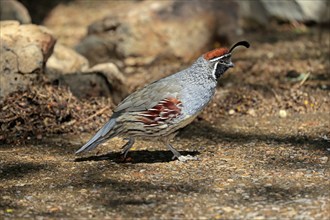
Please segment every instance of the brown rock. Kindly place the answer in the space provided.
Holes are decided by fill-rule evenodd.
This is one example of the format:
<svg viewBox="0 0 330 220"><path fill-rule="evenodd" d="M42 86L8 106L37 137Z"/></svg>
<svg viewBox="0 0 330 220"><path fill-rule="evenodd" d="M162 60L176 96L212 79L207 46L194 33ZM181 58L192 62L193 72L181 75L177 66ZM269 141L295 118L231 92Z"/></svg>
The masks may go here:
<svg viewBox="0 0 330 220"><path fill-rule="evenodd" d="M2 21L0 24L1 31L0 36L0 49L1 53L0 68L0 102L8 94L17 90L23 90L27 88L27 86L33 83L39 73L43 72L44 65L48 58L51 54L56 40L51 34L49 30L41 26L33 25L21 25L16 21Z"/></svg>
<svg viewBox="0 0 330 220"><path fill-rule="evenodd" d="M26 74L32 73L37 70L42 70L43 66L43 62L40 62L44 60L43 54L39 47L34 44L30 44L25 47L23 47L19 49L19 53L17 53L17 58L19 61L19 72L25 74Z"/></svg>
<svg viewBox="0 0 330 220"><path fill-rule="evenodd" d="M89 68L89 64L87 59L72 49L61 44L57 43L54 48L54 52L53 53L48 60L46 64L46 71L50 76L57 73L60 74L74 73L83 71Z"/></svg>
<svg viewBox="0 0 330 220"><path fill-rule="evenodd" d="M18 22L14 21L0 21L1 33L1 40L8 48L15 47L15 48L24 47L31 44L35 44L40 48L42 53L44 57L44 61L46 61L52 53L56 40L53 36L51 31L45 27L31 24L24 25L20 25Z"/></svg>
<svg viewBox="0 0 330 220"><path fill-rule="evenodd" d="M112 97L113 103L117 104L124 98L128 95L128 89L126 85L124 76L113 63L104 63L103 64L99 64L82 72L78 72L69 74L59 75L57 79L52 80L58 80L59 84L68 86L74 95L80 98L97 97L101 96Z"/></svg>
<svg viewBox="0 0 330 220"><path fill-rule="evenodd" d="M111 11L111 15L90 25L86 38L76 47L77 51L83 54L93 64L111 60L133 57L143 57L151 60L157 57L179 58L185 61L189 60L199 55L207 50L220 31L222 36L228 33L229 28L219 29L219 26L237 28L236 9L236 3L229 1L143 1L136 3L131 3ZM226 21L226 26L223 22L221 21Z"/></svg>
<svg viewBox="0 0 330 220"><path fill-rule="evenodd" d="M111 97L115 103L119 103L127 94L127 87L125 83L125 77L113 63L107 63L99 64L89 69L89 64L87 59L73 50L61 44L57 44L54 49L54 52L48 60L46 64L46 71L47 77L51 82L55 82L69 87L72 93L79 98L85 98L102 96Z"/></svg>

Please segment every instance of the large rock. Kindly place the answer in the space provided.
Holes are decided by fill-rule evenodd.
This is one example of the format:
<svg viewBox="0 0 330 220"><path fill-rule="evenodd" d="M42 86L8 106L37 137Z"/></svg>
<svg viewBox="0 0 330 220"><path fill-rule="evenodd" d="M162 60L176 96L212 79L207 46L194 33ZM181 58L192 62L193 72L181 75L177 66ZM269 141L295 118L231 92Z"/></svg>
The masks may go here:
<svg viewBox="0 0 330 220"><path fill-rule="evenodd" d="M258 23L266 26L272 18L276 18L280 20L291 21L298 21L303 22L312 21L320 23L325 23L330 21L329 6L329 0L323 0L311 1L303 0L281 1L257 0L251 1L238 1L240 8L240 13L243 18L251 20Z"/></svg>
<svg viewBox="0 0 330 220"><path fill-rule="evenodd" d="M90 25L88 31L88 36L76 47L77 51L87 57L91 64L132 57L144 57L148 62L158 57L177 58L187 61L199 55L207 50L219 35L225 36L230 33L234 33L238 29L237 20L237 4L233 1L143 1L136 3L131 3L111 11L109 16Z"/></svg>
<svg viewBox="0 0 330 220"><path fill-rule="evenodd" d="M82 70L84 71L61 74L53 74L49 77L53 82L56 81L61 85L68 86L74 95L80 98L98 97L100 96L111 97L113 102L117 104L124 98L127 96L128 92L128 86L127 88L125 77L113 63L102 63L90 68Z"/></svg>
<svg viewBox="0 0 330 220"><path fill-rule="evenodd" d="M48 81L69 87L72 93L79 98L86 98L103 96L112 97L113 102L117 104L127 95L128 90L126 84L125 76L121 73L115 64L111 63L107 63L99 64L89 69L89 63L87 59L70 48L60 44L56 44L53 53L47 61L45 71Z"/></svg>
<svg viewBox="0 0 330 220"><path fill-rule="evenodd" d="M39 73L43 72L45 63L51 54L56 41L49 30L44 27L30 24L28 25L21 25L16 21L2 21L0 24L0 51L1 55L0 66L0 102L8 94L17 90L22 90L26 89L28 85L32 84L36 79Z"/></svg>
<svg viewBox="0 0 330 220"><path fill-rule="evenodd" d="M89 64L87 59L78 53L74 50L68 47L61 44L57 43L54 48L54 52L53 53L48 60L46 64L46 72L50 75L63 74L79 72L83 71L89 68Z"/></svg>
<svg viewBox="0 0 330 220"><path fill-rule="evenodd" d="M23 24L26 24L31 23L31 18L29 14L27 9L19 2L15 0L1 0L0 3L0 20L16 20Z"/></svg>

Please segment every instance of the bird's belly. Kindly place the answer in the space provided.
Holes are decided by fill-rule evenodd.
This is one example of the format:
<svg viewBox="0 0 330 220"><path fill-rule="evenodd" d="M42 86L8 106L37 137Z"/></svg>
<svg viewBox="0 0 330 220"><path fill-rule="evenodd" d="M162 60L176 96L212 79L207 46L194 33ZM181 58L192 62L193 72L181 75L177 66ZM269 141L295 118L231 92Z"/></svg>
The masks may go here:
<svg viewBox="0 0 330 220"><path fill-rule="evenodd" d="M192 122L193 122L193 121L197 116L197 114L193 115L187 115L183 118L179 124L180 125L178 129L182 128L186 126Z"/></svg>

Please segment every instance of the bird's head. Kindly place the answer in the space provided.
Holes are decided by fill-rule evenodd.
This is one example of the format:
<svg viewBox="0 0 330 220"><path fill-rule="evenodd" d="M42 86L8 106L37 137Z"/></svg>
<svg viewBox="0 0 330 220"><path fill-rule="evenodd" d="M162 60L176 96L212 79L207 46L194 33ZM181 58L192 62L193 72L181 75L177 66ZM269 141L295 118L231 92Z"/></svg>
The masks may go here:
<svg viewBox="0 0 330 220"><path fill-rule="evenodd" d="M212 71L212 76L216 79L217 79L227 70L232 67L234 67L234 65L231 60L232 51L238 46L243 46L247 48L249 48L250 44L246 41L239 41L230 48L231 49L225 48L221 48L215 49L204 54L203 58L208 61L211 67Z"/></svg>

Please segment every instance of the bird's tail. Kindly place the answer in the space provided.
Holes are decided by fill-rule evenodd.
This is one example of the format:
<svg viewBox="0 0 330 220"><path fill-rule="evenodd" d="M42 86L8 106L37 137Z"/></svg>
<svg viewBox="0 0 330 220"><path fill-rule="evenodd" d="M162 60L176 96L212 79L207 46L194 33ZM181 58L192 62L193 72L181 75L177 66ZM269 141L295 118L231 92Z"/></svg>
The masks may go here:
<svg viewBox="0 0 330 220"><path fill-rule="evenodd" d="M83 152L89 151L93 149L100 144L106 140L116 136L116 132L112 131L116 123L116 119L114 118L112 118L93 136L90 140L77 151L75 153L77 154Z"/></svg>

